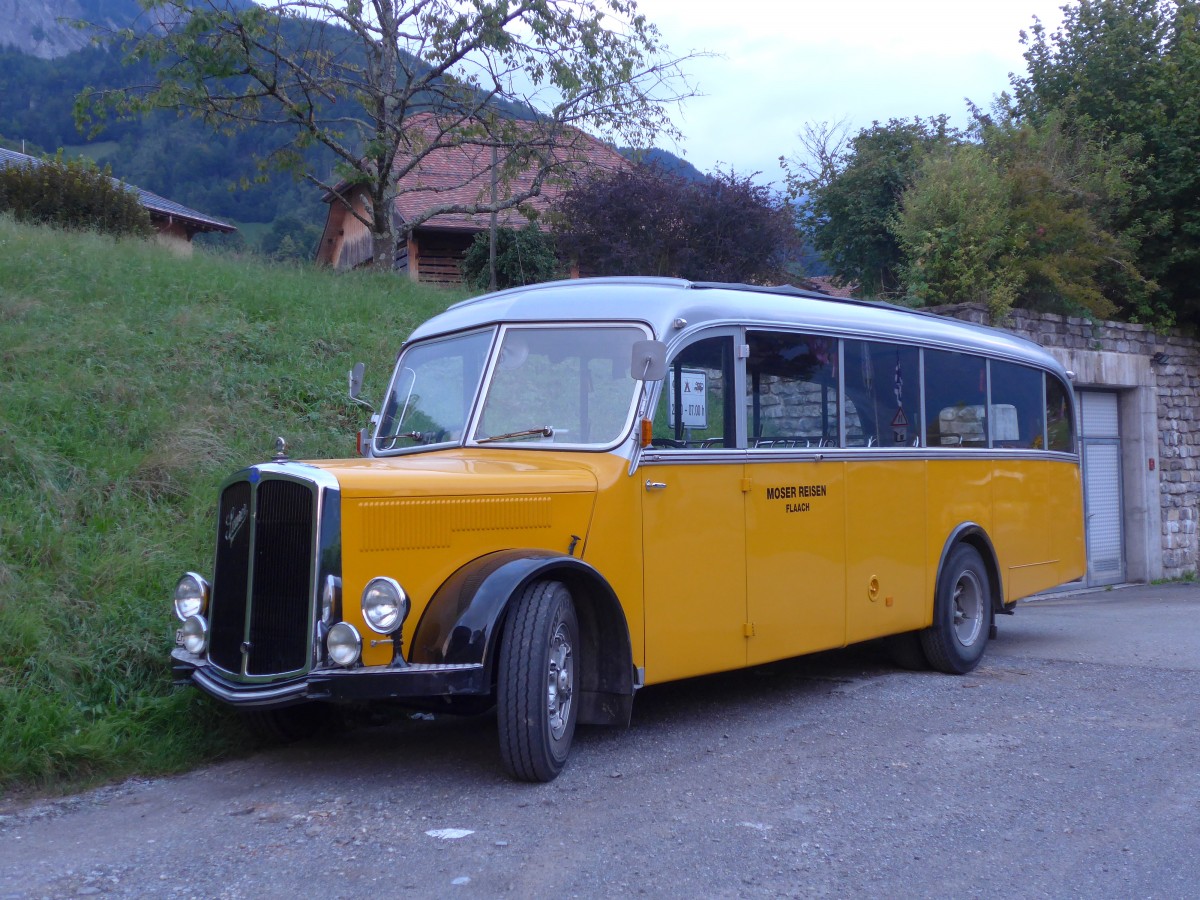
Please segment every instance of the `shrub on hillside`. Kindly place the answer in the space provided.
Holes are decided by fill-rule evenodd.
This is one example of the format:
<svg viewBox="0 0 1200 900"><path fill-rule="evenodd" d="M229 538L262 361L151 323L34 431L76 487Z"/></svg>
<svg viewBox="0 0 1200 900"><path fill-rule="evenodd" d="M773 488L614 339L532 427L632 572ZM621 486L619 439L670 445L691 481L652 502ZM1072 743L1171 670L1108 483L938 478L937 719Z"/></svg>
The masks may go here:
<svg viewBox="0 0 1200 900"><path fill-rule="evenodd" d="M561 256L575 261L582 270L594 275L641 275L678 277L696 281L778 283L789 279L788 265L800 250L792 208L769 187L754 183L753 177L717 170L700 182L664 172L655 165L641 165L613 172L600 172L568 189L555 203L551 215Z"/></svg>
<svg viewBox="0 0 1200 900"><path fill-rule="evenodd" d="M112 179L110 167L100 170L87 159L64 160L60 152L55 158L27 164L12 164L0 169L0 211L10 212L18 221L51 225L64 228L88 229L116 236L147 237L153 233L149 215L133 191Z"/></svg>
<svg viewBox="0 0 1200 900"><path fill-rule="evenodd" d="M561 266L554 249L553 239L539 229L535 222L519 230L503 227L497 229L496 273L497 289L502 289L547 281L559 277ZM473 288L485 291L489 286L489 233L485 231L475 235L472 245L468 249L460 266L465 282Z"/></svg>

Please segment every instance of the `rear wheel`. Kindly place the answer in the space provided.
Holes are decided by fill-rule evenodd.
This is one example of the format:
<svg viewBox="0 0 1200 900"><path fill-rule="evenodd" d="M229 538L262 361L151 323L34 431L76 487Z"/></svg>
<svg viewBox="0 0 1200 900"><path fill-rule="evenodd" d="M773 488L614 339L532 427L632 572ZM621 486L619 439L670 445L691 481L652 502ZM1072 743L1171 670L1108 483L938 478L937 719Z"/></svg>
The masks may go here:
<svg viewBox="0 0 1200 900"><path fill-rule="evenodd" d="M576 655L579 644L579 627L571 596L562 582L540 581L527 586L509 610L500 652L497 694L497 711L502 760L508 773L521 780L546 782L555 778L566 763L574 733L578 707L575 697L579 665Z"/></svg>
<svg viewBox="0 0 1200 900"><path fill-rule="evenodd" d="M987 571L979 552L968 544L958 544L950 554L939 578L932 626L920 633L921 646L931 665L938 670L952 674L964 674L974 669L981 659L989 637L992 606L990 587Z"/></svg>

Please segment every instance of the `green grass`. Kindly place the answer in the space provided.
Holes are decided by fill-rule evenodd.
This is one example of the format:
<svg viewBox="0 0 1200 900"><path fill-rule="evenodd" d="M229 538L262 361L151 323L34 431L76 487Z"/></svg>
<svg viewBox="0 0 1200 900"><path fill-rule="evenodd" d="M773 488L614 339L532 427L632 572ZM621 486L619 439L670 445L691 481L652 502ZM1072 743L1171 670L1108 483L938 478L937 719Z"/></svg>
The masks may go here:
<svg viewBox="0 0 1200 900"><path fill-rule="evenodd" d="M186 569L211 571L218 483L232 470L270 456L275 435L285 435L293 458L351 456L365 413L346 398L346 370L360 358L368 364L367 396L379 397L397 349L413 327L461 296L373 273L341 274L202 255L183 260L152 244L20 226L0 215L0 787L57 790L131 774L175 771L232 751L247 740L236 719L196 693L170 688L168 659L176 624L168 601L176 578Z"/></svg>

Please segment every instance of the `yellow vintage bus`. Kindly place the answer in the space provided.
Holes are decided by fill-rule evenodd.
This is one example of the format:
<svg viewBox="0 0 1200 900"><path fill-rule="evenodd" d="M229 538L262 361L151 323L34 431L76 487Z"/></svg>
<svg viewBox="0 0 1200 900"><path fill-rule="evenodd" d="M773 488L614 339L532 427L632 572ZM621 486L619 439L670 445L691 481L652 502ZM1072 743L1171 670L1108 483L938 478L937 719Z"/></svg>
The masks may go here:
<svg viewBox="0 0 1200 900"><path fill-rule="evenodd" d="M337 704L391 703L431 711L474 713L496 706L503 765L517 779L549 781L564 767L577 723L628 724L634 695L644 685L743 667L887 636L904 661L962 674L977 666L999 614L1011 613L1018 598L1079 577L1084 571L1081 483L1070 376L1040 347L1002 332L883 304L838 299L801 290L640 278L575 280L512 290L461 302L418 328L402 349L382 404L361 436L361 459L290 461L282 441L274 459L234 473L220 491L213 580L189 571L175 588L175 681L194 685L283 735L296 734L313 713ZM350 392L357 395L363 371L355 367Z"/></svg>

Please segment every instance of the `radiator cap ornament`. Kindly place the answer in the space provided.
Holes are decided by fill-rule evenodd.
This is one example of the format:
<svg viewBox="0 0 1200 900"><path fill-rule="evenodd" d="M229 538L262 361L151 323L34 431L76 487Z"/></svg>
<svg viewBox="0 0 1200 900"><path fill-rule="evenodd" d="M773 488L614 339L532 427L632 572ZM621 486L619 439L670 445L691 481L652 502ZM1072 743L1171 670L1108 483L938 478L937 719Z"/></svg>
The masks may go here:
<svg viewBox="0 0 1200 900"><path fill-rule="evenodd" d="M281 435L275 438L275 453L273 459L277 462L287 461L288 457L287 441Z"/></svg>

